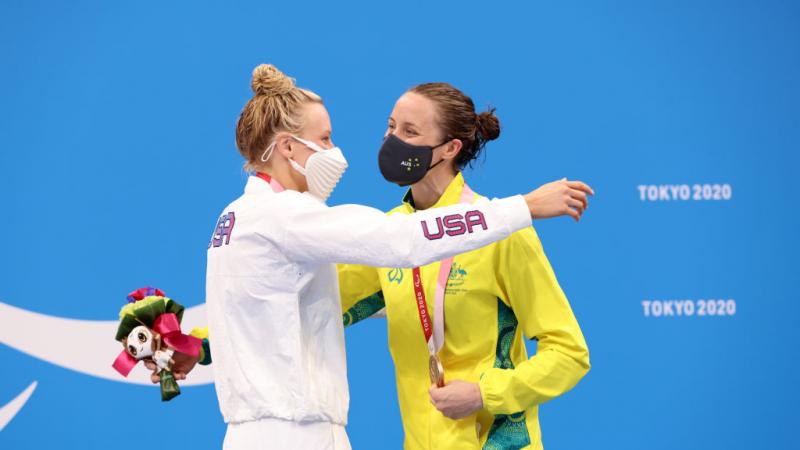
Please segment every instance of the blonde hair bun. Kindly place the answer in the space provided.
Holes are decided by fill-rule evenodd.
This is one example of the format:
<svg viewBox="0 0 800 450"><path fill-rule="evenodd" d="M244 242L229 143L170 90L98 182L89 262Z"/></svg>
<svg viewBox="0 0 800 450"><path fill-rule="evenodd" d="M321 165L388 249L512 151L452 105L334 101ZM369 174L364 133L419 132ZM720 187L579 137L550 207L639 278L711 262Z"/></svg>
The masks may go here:
<svg viewBox="0 0 800 450"><path fill-rule="evenodd" d="M276 67L270 64L261 64L253 70L251 85L253 92L257 95L265 95L269 96L276 95L284 95L289 93L295 89L295 80L287 76Z"/></svg>

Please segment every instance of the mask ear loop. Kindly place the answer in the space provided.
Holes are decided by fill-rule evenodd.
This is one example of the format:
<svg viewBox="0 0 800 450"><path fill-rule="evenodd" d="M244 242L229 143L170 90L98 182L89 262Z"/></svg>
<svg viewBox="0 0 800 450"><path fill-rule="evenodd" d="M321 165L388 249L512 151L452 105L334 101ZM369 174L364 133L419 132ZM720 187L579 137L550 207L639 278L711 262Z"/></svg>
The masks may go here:
<svg viewBox="0 0 800 450"><path fill-rule="evenodd" d="M262 154L260 160L265 163L269 160L273 153L275 148L276 142L272 142Z"/></svg>
<svg viewBox="0 0 800 450"><path fill-rule="evenodd" d="M452 141L454 139L449 139L436 146L432 147L431 146L431 151L448 143ZM444 161L444 159L440 159L439 161L431 165L428 169L429 170L433 169L435 167Z"/></svg>
<svg viewBox="0 0 800 450"><path fill-rule="evenodd" d="M303 144L307 147L316 152L320 152L325 151L315 143L298 137L293 135L291 135L292 138Z"/></svg>

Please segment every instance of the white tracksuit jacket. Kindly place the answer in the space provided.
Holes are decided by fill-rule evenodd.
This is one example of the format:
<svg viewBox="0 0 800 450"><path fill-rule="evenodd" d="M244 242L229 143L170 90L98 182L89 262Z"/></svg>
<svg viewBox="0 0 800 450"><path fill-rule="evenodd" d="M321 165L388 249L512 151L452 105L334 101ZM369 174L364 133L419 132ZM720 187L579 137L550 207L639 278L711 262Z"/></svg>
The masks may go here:
<svg viewBox="0 0 800 450"><path fill-rule="evenodd" d="M407 215L387 215L380 210L358 205L327 206L310 195L288 190L276 193L264 179L250 176L242 196L225 208L209 245L207 257L206 297L217 395L224 420L231 424L271 418L300 422L326 422L346 426L349 398L346 371L345 346L337 274L334 263L356 263L380 267L416 267L484 246L529 226L531 221L527 204L521 196L443 207Z"/></svg>

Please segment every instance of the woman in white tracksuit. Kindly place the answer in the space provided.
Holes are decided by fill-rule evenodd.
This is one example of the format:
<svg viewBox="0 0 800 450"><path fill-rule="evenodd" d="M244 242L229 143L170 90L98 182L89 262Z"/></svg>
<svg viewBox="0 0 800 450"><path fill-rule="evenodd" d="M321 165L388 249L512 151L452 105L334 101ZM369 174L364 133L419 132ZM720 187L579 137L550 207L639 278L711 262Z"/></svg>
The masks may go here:
<svg viewBox="0 0 800 450"><path fill-rule="evenodd" d="M339 149L332 145L330 121L320 98L312 92L295 87L294 82L271 65L256 67L251 84L255 94L243 109L236 130L237 147L255 176L249 177L243 195L224 208L209 244L206 287L209 334L213 338L215 383L221 411L228 426L224 444L225 449L284 448L319 449L350 449L345 429L349 399L341 308L335 263L356 263L382 267L417 267L506 238L513 232L530 226L531 217L550 217L564 213L566 199L545 189L518 196L434 209L409 215L386 215L379 210L359 205L326 206L324 202L348 165ZM440 235L427 232L438 227L448 231Z"/></svg>

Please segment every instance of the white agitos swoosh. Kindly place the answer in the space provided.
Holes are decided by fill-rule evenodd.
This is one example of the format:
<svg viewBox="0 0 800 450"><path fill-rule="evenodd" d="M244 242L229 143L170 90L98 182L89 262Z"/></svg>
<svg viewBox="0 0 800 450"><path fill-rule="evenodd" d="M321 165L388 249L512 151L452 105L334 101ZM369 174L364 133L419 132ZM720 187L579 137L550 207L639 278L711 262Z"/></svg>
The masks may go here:
<svg viewBox="0 0 800 450"><path fill-rule="evenodd" d="M122 345L114 340L119 321L93 321L69 319L32 312L0 302L0 342L22 352L56 365L81 373L114 381L137 384L152 385L149 378L150 373L141 362L125 379L110 366L122 349ZM207 323L204 304L185 309L182 322L182 330L187 333L193 326L203 326ZM210 366L197 365L185 380L178 382L182 386L201 385L213 382L213 373Z"/></svg>
<svg viewBox="0 0 800 450"><path fill-rule="evenodd" d="M6 425L10 422L25 404L37 386L37 382L33 381L28 387L15 398L1 408L0 409L0 431L2 431Z"/></svg>

